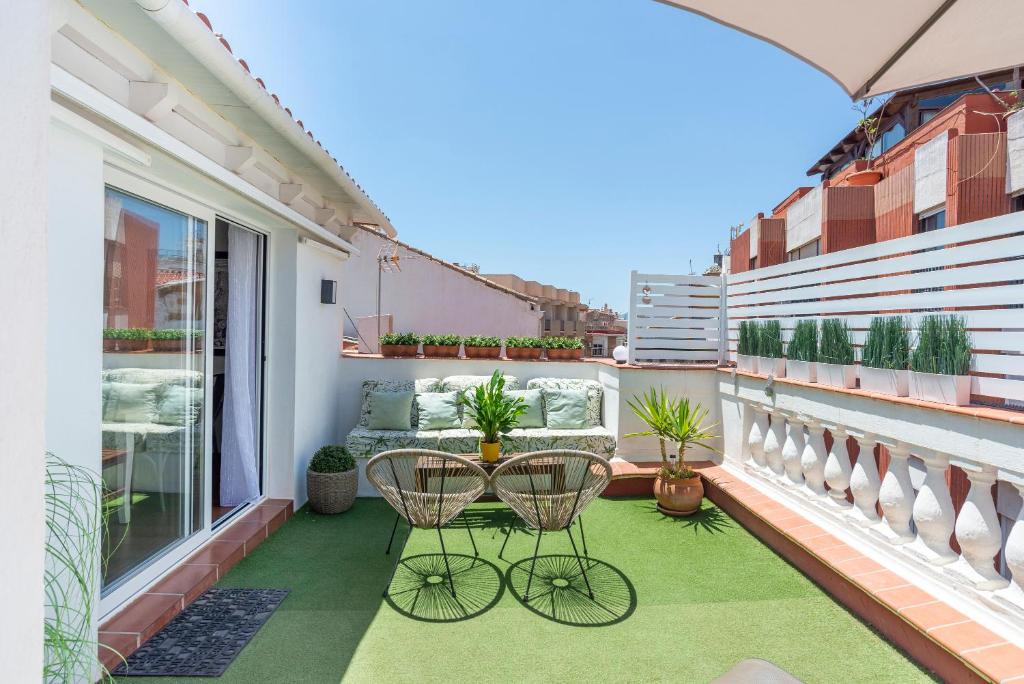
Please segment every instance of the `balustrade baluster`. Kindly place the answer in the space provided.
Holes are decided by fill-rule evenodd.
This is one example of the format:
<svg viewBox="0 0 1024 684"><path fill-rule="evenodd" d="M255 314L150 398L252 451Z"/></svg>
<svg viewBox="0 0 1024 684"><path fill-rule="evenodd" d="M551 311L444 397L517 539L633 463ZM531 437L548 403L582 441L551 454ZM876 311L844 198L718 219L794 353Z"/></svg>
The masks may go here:
<svg viewBox="0 0 1024 684"><path fill-rule="evenodd" d="M785 471L782 458L782 446L785 439L785 419L781 412L772 412L771 421L764 443L764 449L770 476L781 479L784 475Z"/></svg>
<svg viewBox="0 0 1024 684"><path fill-rule="evenodd" d="M943 565L956 561L958 557L950 547L949 540L954 530L955 520L955 512L946 481L946 472L949 460L946 455L929 450L923 451L920 455L926 467L926 477L916 497L913 508L913 518L917 531L917 538L908 548L919 554L932 564Z"/></svg>
<svg viewBox="0 0 1024 684"><path fill-rule="evenodd" d="M761 408L753 404L749 404L753 414L750 432L748 436L748 445L750 456L750 467L757 472L763 472L766 467L766 461L764 449L764 442L768 427L768 417L766 412Z"/></svg>
<svg viewBox="0 0 1024 684"><path fill-rule="evenodd" d="M849 483L850 489L853 495L855 505L850 514L852 519L858 524L865 527L873 525L881 521L876 508L880 486L880 480L874 455L875 439L873 435L867 434L853 434L859 446L858 458L852 468Z"/></svg>
<svg viewBox="0 0 1024 684"><path fill-rule="evenodd" d="M801 467L802 454L805 444L803 423L796 415L788 414L787 419L786 437L781 453L785 474L784 484L795 487L801 486L804 480Z"/></svg>
<svg viewBox="0 0 1024 684"><path fill-rule="evenodd" d="M1010 571L1013 588L1019 596L1024 595L1024 504L1018 510L1004 547L1004 555L1007 567ZM1010 482L1016 489L1019 496L1024 500L1024 479L1015 474L1007 474L1000 472L1000 478Z"/></svg>
<svg viewBox="0 0 1024 684"><path fill-rule="evenodd" d="M835 425L825 425L832 436L832 447L829 451L825 465L824 473L826 481L830 487L829 492L831 502L834 506L843 510L848 510L852 506L846 497L846 490L850 485L851 465L846 441L848 435L843 427Z"/></svg>
<svg viewBox="0 0 1024 684"><path fill-rule="evenodd" d="M890 542L897 545L912 542L916 537L910 526L913 515L915 495L909 472L909 448L903 442L884 442L889 454L889 464L879 490L878 498L884 513L884 522L877 529Z"/></svg>
<svg viewBox="0 0 1024 684"><path fill-rule="evenodd" d="M804 477L804 487L802 491L811 498L827 497L827 491L824 486L825 478L824 472L827 455L824 439L824 427L817 421L805 418L804 421L807 425L808 433L801 459L801 464Z"/></svg>
<svg viewBox="0 0 1024 684"><path fill-rule="evenodd" d="M956 539L961 549L961 557L955 568L959 571L980 589L998 589L1007 585L1008 581L996 571L993 560L1002 545L1002 535L992 495L992 487L996 480L996 473L993 467L956 460L952 463L964 470L970 483L968 495L956 519L955 526Z"/></svg>

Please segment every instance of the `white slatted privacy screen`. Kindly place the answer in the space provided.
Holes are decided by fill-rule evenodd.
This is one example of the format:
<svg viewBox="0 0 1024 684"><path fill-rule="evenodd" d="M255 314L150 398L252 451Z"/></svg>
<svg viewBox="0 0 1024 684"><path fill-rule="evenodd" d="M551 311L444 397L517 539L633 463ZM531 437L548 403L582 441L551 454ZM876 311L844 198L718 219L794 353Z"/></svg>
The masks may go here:
<svg viewBox="0 0 1024 684"><path fill-rule="evenodd" d="M717 363L724 360L725 341L724 296L724 279L720 276L701 276L644 274L633 271L630 278L630 299L628 345L630 363L648 364L655 363Z"/></svg>
<svg viewBox="0 0 1024 684"><path fill-rule="evenodd" d="M903 315L915 326L929 313L955 313L965 317L973 339L972 395L982 403L1024 402L1024 212L1020 212L728 276L728 355L734 360L739 321L746 319L780 319L786 340L799 318L844 317L853 330L856 345L862 345L871 318L882 315Z"/></svg>

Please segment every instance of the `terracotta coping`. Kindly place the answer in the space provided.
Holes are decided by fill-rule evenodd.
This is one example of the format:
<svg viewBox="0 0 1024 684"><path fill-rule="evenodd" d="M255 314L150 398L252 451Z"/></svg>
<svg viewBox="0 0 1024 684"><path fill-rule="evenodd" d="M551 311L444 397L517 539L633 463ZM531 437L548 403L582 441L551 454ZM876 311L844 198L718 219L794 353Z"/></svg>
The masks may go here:
<svg viewBox="0 0 1024 684"><path fill-rule="evenodd" d="M421 355L414 357L385 357L380 354L364 353L347 350L342 350L341 355L346 358L369 359L411 360L464 361L496 362L537 363L543 364L552 363L593 363L632 370L648 370L652 371L667 370L702 370L709 371L718 370L717 366L710 364L678 364L651 366L647 365L643 366L632 364L620 364L609 358L585 357L579 360L517 359L509 359L505 357L495 358L427 358Z"/></svg>

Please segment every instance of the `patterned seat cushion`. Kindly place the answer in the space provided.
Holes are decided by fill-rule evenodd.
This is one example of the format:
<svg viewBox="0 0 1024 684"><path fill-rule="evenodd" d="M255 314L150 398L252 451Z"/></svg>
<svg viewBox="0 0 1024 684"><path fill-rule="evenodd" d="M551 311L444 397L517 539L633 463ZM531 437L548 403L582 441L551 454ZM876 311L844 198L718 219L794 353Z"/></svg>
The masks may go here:
<svg viewBox="0 0 1024 684"><path fill-rule="evenodd" d="M511 449L504 449L511 452L541 451L555 449L564 449L586 451L610 458L616 452L616 437L610 430L602 426L593 426L585 429L561 429L539 428L513 430L511 436L512 440Z"/></svg>
<svg viewBox="0 0 1024 684"><path fill-rule="evenodd" d="M439 392L439 380L435 378L423 378L414 381L390 380L366 380L362 383L360 411L360 415L357 426L361 428L369 428L369 413L368 398L371 391L420 392ZM412 405L411 426L415 429L418 425L418 412L415 400Z"/></svg>
<svg viewBox="0 0 1024 684"><path fill-rule="evenodd" d="M592 427L598 427L602 425L602 404L603 390L600 382L592 380L568 378L536 378L528 381L526 389L557 390L583 390L587 392L587 402L586 423Z"/></svg>
<svg viewBox="0 0 1024 684"><path fill-rule="evenodd" d="M349 433L346 439L345 446L354 457L361 457L368 458L385 451L396 449L414 448L435 450L439 450L439 438L442 432L437 430L425 431L415 430L405 431L383 430L372 430L361 427L357 427Z"/></svg>
<svg viewBox="0 0 1024 684"><path fill-rule="evenodd" d="M479 453L479 441L483 434L479 430L460 428L458 429L448 429L440 431L439 446L439 450L447 453L458 454L475 454Z"/></svg>

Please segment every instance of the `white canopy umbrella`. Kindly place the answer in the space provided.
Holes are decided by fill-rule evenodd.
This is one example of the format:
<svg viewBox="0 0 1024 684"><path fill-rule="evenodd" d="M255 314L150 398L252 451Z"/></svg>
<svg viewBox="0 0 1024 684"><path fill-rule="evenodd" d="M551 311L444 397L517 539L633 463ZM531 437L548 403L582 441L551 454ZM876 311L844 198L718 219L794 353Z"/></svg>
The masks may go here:
<svg viewBox="0 0 1024 684"><path fill-rule="evenodd" d="M669 5L677 6L766 41L802 59L834 79L852 98L859 99L910 87L1024 65L1024 0L659 0Z"/></svg>

